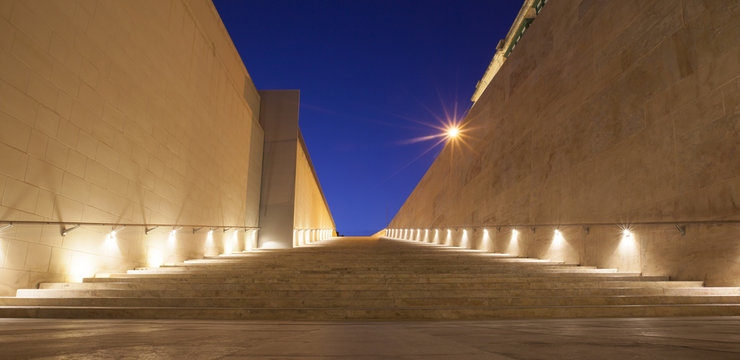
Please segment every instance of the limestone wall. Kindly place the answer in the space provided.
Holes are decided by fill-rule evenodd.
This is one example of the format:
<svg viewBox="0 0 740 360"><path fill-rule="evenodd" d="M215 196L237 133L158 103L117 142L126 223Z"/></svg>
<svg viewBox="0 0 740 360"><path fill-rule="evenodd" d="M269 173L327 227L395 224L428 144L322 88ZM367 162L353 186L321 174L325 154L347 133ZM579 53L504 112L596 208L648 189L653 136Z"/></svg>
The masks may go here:
<svg viewBox="0 0 740 360"><path fill-rule="evenodd" d="M296 163L295 199L294 228L296 232L294 239L294 245L300 245L300 244L326 238L333 235L335 229L335 225L327 203L323 194L319 181L307 150L304 141L299 129Z"/></svg>
<svg viewBox="0 0 740 360"><path fill-rule="evenodd" d="M631 271L670 276L676 279L706 280L708 285L740 285L740 225L689 225L683 237L672 224L633 226L634 238L624 241L617 225L591 227L588 232L580 226L560 228L564 238L553 240L555 227L519 228L519 237L512 240L512 229L481 228L484 224L589 223L629 224L633 222L740 219L740 21L740 3L729 1L652 1L636 0L614 1L549 1L465 120L465 140L470 147L447 145L392 221L388 228L444 229L454 226L464 226L451 231L451 241L458 245L466 237L466 246Z"/></svg>
<svg viewBox="0 0 740 360"><path fill-rule="evenodd" d="M144 1L4 1L0 2L0 199L0 221L11 220L195 224L257 226L261 164L262 130L258 123L259 97L213 5L205 0ZM84 226L61 238L58 226L18 225L0 232L0 295L9 295L18 287L33 287L37 282L76 279L100 271L121 270L135 266L165 262L242 247L252 236L235 230L193 233L188 227L169 237L170 229L159 228L144 237L142 228L127 228L118 232L117 239L105 241L111 228Z"/></svg>

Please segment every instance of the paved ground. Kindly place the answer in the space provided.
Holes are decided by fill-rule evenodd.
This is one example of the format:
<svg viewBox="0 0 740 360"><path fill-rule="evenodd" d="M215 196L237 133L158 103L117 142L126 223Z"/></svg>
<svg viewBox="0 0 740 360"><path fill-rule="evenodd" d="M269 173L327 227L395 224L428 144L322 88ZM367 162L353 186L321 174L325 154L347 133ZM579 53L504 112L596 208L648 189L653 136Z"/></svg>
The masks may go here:
<svg viewBox="0 0 740 360"><path fill-rule="evenodd" d="M660 359L740 359L740 317L714 317L710 318L685 318L545 320L368 323L316 322L233 322L165 320L65 320L33 319L0 319L0 359L46 358L51 359L153 359L157 358L188 359L381 359Z"/></svg>

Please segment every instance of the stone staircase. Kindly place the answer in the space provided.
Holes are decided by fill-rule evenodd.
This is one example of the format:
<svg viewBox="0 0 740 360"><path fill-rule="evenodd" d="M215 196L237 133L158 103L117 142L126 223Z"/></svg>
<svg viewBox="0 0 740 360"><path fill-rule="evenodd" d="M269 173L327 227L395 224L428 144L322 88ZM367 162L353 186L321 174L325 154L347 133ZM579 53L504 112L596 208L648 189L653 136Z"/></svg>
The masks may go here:
<svg viewBox="0 0 740 360"><path fill-rule="evenodd" d="M82 283L42 283L39 289L20 289L16 297L0 297L0 317L89 318L123 318L305 320L441 320L523 318L689 316L740 315L740 288L704 288L701 281L671 281L667 278L582 266L389 239L346 238L329 240L310 246L287 250L261 250L238 254L215 256L157 268L144 268L104 277L85 278Z"/></svg>

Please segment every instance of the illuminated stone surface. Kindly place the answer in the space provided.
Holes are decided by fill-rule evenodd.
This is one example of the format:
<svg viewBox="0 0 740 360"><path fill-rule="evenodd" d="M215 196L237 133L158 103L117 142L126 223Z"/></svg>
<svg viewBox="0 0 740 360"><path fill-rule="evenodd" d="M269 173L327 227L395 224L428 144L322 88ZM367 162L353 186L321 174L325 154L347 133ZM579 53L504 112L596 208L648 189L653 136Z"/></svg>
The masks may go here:
<svg viewBox="0 0 740 360"><path fill-rule="evenodd" d="M145 234L143 227L126 227L112 244L106 242L111 226L83 226L62 238L59 225L19 225L0 231L0 295L13 295L18 288L34 287L43 282L75 281L95 273L118 272L136 267L182 261L189 258L254 248L260 235L242 231L216 232L208 237L208 226L259 227L265 116L260 115L260 97L212 2L199 0L98 2L0 0L0 222L17 220L189 225L204 225L200 232L186 226L171 239L169 226ZM283 243L291 245L293 227L312 229L309 238L317 236L313 229L334 229L306 151L296 139L288 148L294 162L277 165L294 166L296 216L285 224ZM297 119L293 127L293 139L298 132Z"/></svg>
<svg viewBox="0 0 740 360"><path fill-rule="evenodd" d="M131 271L102 278L90 278L81 283L60 283L42 284L40 289L18 290L18 297L0 298L0 317L128 318L288 320L435 320L529 318L740 315L740 288L705 288L700 281L669 281L664 277L646 277L633 273L619 273L614 270L563 264L556 262L380 238L343 238L320 242L316 245L291 249L265 250L189 261L183 264Z"/></svg>
<svg viewBox="0 0 740 360"><path fill-rule="evenodd" d="M740 1L642 1L585 1L548 1L464 119L468 146L446 146L389 225L391 229L469 227L469 247L636 272L685 280L704 280L709 286L740 286L740 224L710 225L689 225L683 237L670 222L705 220L740 220L740 60ZM581 226L561 227L565 242L553 247L553 226L523 231L517 244L510 242L510 227L498 233L495 224L561 224L606 223L613 226L591 227L589 234ZM666 226L636 226L634 246L622 246L618 224L668 220ZM455 245L461 245L461 229L454 229L451 239ZM490 238L484 241L482 225L490 225Z"/></svg>

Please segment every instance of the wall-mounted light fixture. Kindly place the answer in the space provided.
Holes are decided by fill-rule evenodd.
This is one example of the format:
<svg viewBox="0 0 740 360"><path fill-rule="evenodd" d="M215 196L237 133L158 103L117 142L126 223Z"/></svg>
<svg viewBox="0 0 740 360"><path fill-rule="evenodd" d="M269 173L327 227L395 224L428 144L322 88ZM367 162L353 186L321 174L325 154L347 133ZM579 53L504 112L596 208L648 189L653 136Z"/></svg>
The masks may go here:
<svg viewBox="0 0 740 360"><path fill-rule="evenodd" d="M62 227L61 234L61 236L65 236L72 231L80 227L80 224L76 224L70 227Z"/></svg>

